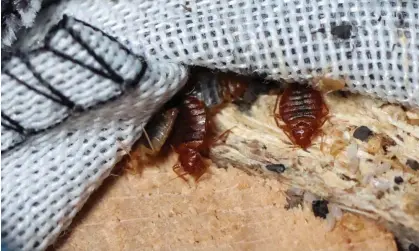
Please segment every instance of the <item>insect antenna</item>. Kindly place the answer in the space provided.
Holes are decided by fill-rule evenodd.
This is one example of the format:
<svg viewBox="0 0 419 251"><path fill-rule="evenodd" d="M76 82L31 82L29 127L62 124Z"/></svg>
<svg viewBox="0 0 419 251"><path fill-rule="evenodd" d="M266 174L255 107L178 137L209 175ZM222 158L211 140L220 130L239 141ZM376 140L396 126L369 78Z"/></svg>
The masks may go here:
<svg viewBox="0 0 419 251"><path fill-rule="evenodd" d="M212 140L211 145L215 145L218 141L223 141L224 144L227 139L230 133L232 133L232 129L236 128L238 126L234 126L229 129L228 129L218 136Z"/></svg>
<svg viewBox="0 0 419 251"><path fill-rule="evenodd" d="M191 186L188 181L188 179L183 176L185 176L189 174L186 172L180 173L177 171L176 170L180 169L180 165L179 164L175 164L172 168L176 175L176 177L170 179L166 182L162 184L165 185L179 178L180 178L186 182L184 183L187 183L190 188Z"/></svg>
<svg viewBox="0 0 419 251"><path fill-rule="evenodd" d="M144 127L143 130L143 131L148 143L150 146L154 155L155 151L156 153L156 151L153 145L147 132Z"/></svg>
<svg viewBox="0 0 419 251"><path fill-rule="evenodd" d="M193 86L191 90L184 94L187 96L191 95L195 90L196 88L196 86Z"/></svg>

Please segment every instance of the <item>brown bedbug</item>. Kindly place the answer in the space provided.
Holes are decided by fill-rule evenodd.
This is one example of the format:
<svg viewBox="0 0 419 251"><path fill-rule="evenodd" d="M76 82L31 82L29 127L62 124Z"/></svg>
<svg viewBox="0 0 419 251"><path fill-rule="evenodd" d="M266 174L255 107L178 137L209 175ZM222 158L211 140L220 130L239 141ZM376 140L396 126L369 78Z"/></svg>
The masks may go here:
<svg viewBox="0 0 419 251"><path fill-rule="evenodd" d="M259 76L248 76L229 71L229 72L214 71L201 67L193 67L191 76L188 82L190 91L189 94L195 96L204 102L211 115L215 115L228 104L233 103L237 105L241 111L245 111L250 109L251 105L255 102L259 95L267 92L274 87L271 83L267 82Z"/></svg>
<svg viewBox="0 0 419 251"><path fill-rule="evenodd" d="M180 177L186 181L188 180L184 176L188 174L192 176L196 181L205 173L208 167L207 161L202 157L207 155L208 148L210 140L209 135L209 120L207 111L204 102L192 96L186 96L179 108L180 112L176 125L175 144L173 148L175 152L179 154L178 163L173 166L173 171Z"/></svg>
<svg viewBox="0 0 419 251"><path fill-rule="evenodd" d="M188 95L184 99L182 103L179 107L179 117L176 123L176 129L173 150L179 155L178 162L173 167L173 171L180 177L186 181L188 180L183 176L189 174L195 179L196 183L202 175L206 172L209 166L208 153L209 155L209 147L219 140L226 137L230 131L230 129L214 139L211 130L210 115L204 103L204 102L193 96Z"/></svg>
<svg viewBox="0 0 419 251"><path fill-rule="evenodd" d="M293 143L304 149L308 148L311 145L312 139L322 131L320 129L327 119L329 111L321 92L306 85L294 83L287 87L281 97L278 94L274 109L274 113L275 121L278 127L282 128L285 133ZM286 125L280 125L280 120L282 120Z"/></svg>

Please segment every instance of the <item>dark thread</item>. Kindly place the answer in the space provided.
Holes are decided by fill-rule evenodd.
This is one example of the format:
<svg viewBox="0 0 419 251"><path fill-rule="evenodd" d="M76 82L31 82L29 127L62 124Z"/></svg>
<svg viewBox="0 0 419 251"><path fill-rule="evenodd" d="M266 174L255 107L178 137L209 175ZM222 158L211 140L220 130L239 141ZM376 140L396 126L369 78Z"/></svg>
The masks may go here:
<svg viewBox="0 0 419 251"><path fill-rule="evenodd" d="M86 64L76 59L71 58L70 56L59 51L47 45L47 50L50 51L56 55L66 60L72 61L74 63L86 68L94 73L103 77L111 80L116 82L114 78L111 75L107 74L104 72ZM118 81L117 83L119 83Z"/></svg>
<svg viewBox="0 0 419 251"><path fill-rule="evenodd" d="M148 65L143 57L138 55L134 53L124 45L115 38L116 37L111 36L100 29L91 25L90 24L78 19L73 17L74 20L100 33L108 38L112 41L114 42L123 50L128 54L134 55L137 59L139 59L142 64L142 68L140 72L136 75L132 81L132 83L127 83L130 84L134 84L138 83L145 73L146 69L147 69ZM63 18L67 16L65 15L64 14Z"/></svg>
<svg viewBox="0 0 419 251"><path fill-rule="evenodd" d="M57 99L53 99L54 101L59 103L72 109L76 106L76 104L63 94L48 83L42 77L34 68L27 58L23 54L19 53L18 52L19 57L26 66L32 73L34 77L38 80L40 84L44 86L53 94L59 98Z"/></svg>
<svg viewBox="0 0 419 251"><path fill-rule="evenodd" d="M53 101L60 104L64 105L60 99L57 99L57 98L46 93L31 86L25 82L18 78L13 74L8 71L9 70L4 70L4 72L2 72L18 82L26 87L31 90Z"/></svg>
<svg viewBox="0 0 419 251"><path fill-rule="evenodd" d="M1 125L6 128L12 130L13 130L19 133L19 134L26 135L26 130L22 125L21 127L20 123L14 120L7 115L2 111L1 112L1 119L2 117ZM4 123L3 120L4 120L10 124L8 124Z"/></svg>
<svg viewBox="0 0 419 251"><path fill-rule="evenodd" d="M146 72L148 65L142 56L137 55L118 41L117 39L107 34L101 30L83 21L74 18L72 19L100 33L108 38L112 41L118 44L121 49L140 60L141 66L140 72L132 79L125 80L110 67L103 58L96 54L71 28L66 27L69 17L65 14L62 20L52 27L51 27L44 40L44 46L33 50L26 54L16 51L11 53L6 57L2 57L2 61L9 61L14 56L20 58L34 77L54 95L49 94L35 88L26 83L10 72L5 69L3 72L19 83L31 90L55 102L73 109L73 111L79 112L93 109L96 107L111 101L115 100L124 93L124 88L121 89L121 93L106 100L100 101L89 107L84 108L77 105L67 97L44 80L40 74L35 69L27 58L28 54L38 53L48 51L66 60L70 61L83 67L102 77L107 78L120 85L125 81L128 86L133 86L139 82ZM63 29L67 31L73 39L81 45L107 72L101 70L86 64L70 56L51 47L49 43L59 29ZM66 115L62 120L57 123L48 126L42 129L29 129L25 128L17 122L2 112L1 118L5 120L4 123L2 119L1 125L5 128L15 131L24 136L28 136L45 131L62 123L70 117L71 112ZM26 137L21 141L16 143L1 151L3 153L15 148L20 145L25 141Z"/></svg>
<svg viewBox="0 0 419 251"><path fill-rule="evenodd" d="M57 29L62 28L66 30L72 37L75 40L97 61L108 73L109 74L108 78L112 79L115 83L122 84L125 80L118 74L107 64L103 58L99 56L81 39L79 35L75 33L72 29L67 27L68 20L68 16L64 15L62 20L57 24ZM74 62L76 60L67 55L68 59L69 59ZM51 47L49 45L49 40L47 40L48 43L44 43L47 47ZM55 29L53 31L55 34ZM52 34L51 37L47 37L52 38Z"/></svg>

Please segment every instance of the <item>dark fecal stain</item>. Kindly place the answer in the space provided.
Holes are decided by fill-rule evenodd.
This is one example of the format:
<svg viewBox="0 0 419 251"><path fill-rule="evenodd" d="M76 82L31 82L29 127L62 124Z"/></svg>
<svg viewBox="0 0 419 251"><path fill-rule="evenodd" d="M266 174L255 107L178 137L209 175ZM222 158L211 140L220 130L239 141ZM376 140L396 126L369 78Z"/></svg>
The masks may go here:
<svg viewBox="0 0 419 251"><path fill-rule="evenodd" d="M383 191L379 191L376 195L376 198L379 199L383 198L385 194Z"/></svg>
<svg viewBox="0 0 419 251"><path fill-rule="evenodd" d="M353 136L355 138L365 142L369 140L367 139L373 135L373 133L368 127L364 126L360 126L354 131Z"/></svg>
<svg viewBox="0 0 419 251"><path fill-rule="evenodd" d="M354 178L352 178L344 174L340 174L340 178L343 180L347 181L351 181L358 182L358 180Z"/></svg>
<svg viewBox="0 0 419 251"><path fill-rule="evenodd" d="M347 39L351 38L352 29L352 25L348 24L341 24L343 25L336 26L331 29L331 34L341 39Z"/></svg>
<svg viewBox="0 0 419 251"><path fill-rule="evenodd" d="M419 165L418 161L412 159L408 159L406 163L406 165L413 169L414 171L418 171L419 169Z"/></svg>
<svg viewBox="0 0 419 251"><path fill-rule="evenodd" d="M419 247L413 243L412 242L409 246L408 250L411 251L419 251Z"/></svg>
<svg viewBox="0 0 419 251"><path fill-rule="evenodd" d="M404 142L404 140L400 135L396 135L396 136L400 141Z"/></svg>
<svg viewBox="0 0 419 251"><path fill-rule="evenodd" d="M303 202L303 197L302 195L298 195L293 193L289 191L286 192L287 196L286 197L287 205L286 205L283 207L287 210L294 208L298 208L301 204L301 207Z"/></svg>
<svg viewBox="0 0 419 251"><path fill-rule="evenodd" d="M320 217L325 219L327 215L329 212L327 205L328 205L328 201L324 200L316 200L312 202L312 208L313 212L316 217Z"/></svg>
<svg viewBox="0 0 419 251"><path fill-rule="evenodd" d="M394 178L394 181L396 184L400 184L404 182L403 178L401 176L397 176Z"/></svg>
<svg viewBox="0 0 419 251"><path fill-rule="evenodd" d="M270 171L279 173L283 173L286 169L286 167L282 164L268 164L267 166L266 164L266 169L268 169Z"/></svg>
<svg viewBox="0 0 419 251"><path fill-rule="evenodd" d="M388 149L390 146L394 146L398 144L392 139L388 137L384 137L382 143L382 147L385 153L389 152L388 151Z"/></svg>

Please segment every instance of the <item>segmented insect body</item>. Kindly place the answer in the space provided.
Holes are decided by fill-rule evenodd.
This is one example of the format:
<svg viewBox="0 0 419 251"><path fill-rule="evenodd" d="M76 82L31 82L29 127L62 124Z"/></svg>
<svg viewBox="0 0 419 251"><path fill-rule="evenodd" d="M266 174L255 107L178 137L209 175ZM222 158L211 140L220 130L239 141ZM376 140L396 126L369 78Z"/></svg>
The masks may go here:
<svg viewBox="0 0 419 251"><path fill-rule="evenodd" d="M194 67L192 71L192 75L188 81L190 90L191 88L193 90L188 94L195 96L204 102L206 106L212 114L215 114L227 104L230 103L251 104L256 100L258 91L265 88L263 88L265 84L257 83L262 81L255 81L256 79L252 77L240 75L232 72L214 72L208 69L199 67Z"/></svg>
<svg viewBox="0 0 419 251"><path fill-rule="evenodd" d="M178 162L172 169L178 174L178 176L186 180L185 175L188 174L194 177L195 181L198 181L201 176L205 173L208 168L208 166L204 157L208 155L208 148L210 143L209 130L209 122L205 104L197 98L192 96L186 96L180 108L180 112L176 127L177 131L175 137L177 137L174 149L179 155Z"/></svg>
<svg viewBox="0 0 419 251"><path fill-rule="evenodd" d="M284 131L293 143L305 149L311 145L312 140L320 131L321 126L323 125L327 118L328 113L328 109L320 92L304 85L295 84L291 84L291 86L286 89L282 95L280 101L279 100L280 96L278 96L274 111L275 120L278 126L284 130ZM280 118L286 125L282 127L279 123Z"/></svg>
<svg viewBox="0 0 419 251"><path fill-rule="evenodd" d="M249 86L249 79L247 79L243 76L230 72L226 73L219 73L218 76L218 81L220 88L221 86L221 91L224 103L225 102L233 102L237 100L239 100L243 98Z"/></svg>
<svg viewBox="0 0 419 251"><path fill-rule="evenodd" d="M169 137L174 125L179 112L178 108L171 108L169 109L163 109L157 113L147 124L145 128L142 136L139 141L140 146L141 150L148 155L154 156L158 154L165 143Z"/></svg>
<svg viewBox="0 0 419 251"><path fill-rule="evenodd" d="M163 109L156 113L147 124L143 131L141 138L136 142L131 153L127 150L124 151L128 154L127 163L126 165L128 169L134 170L141 173L145 163L150 160L158 156L163 146L168 139L174 126L175 121L177 116L179 112L177 108L173 108L169 109Z"/></svg>
<svg viewBox="0 0 419 251"><path fill-rule="evenodd" d="M207 108L211 108L220 104L223 102L220 90L219 85L215 77L215 73L210 70L206 68L200 67L193 67L191 71L191 75L185 88L192 90L190 92L186 91L190 96L194 96L198 99L203 101Z"/></svg>

